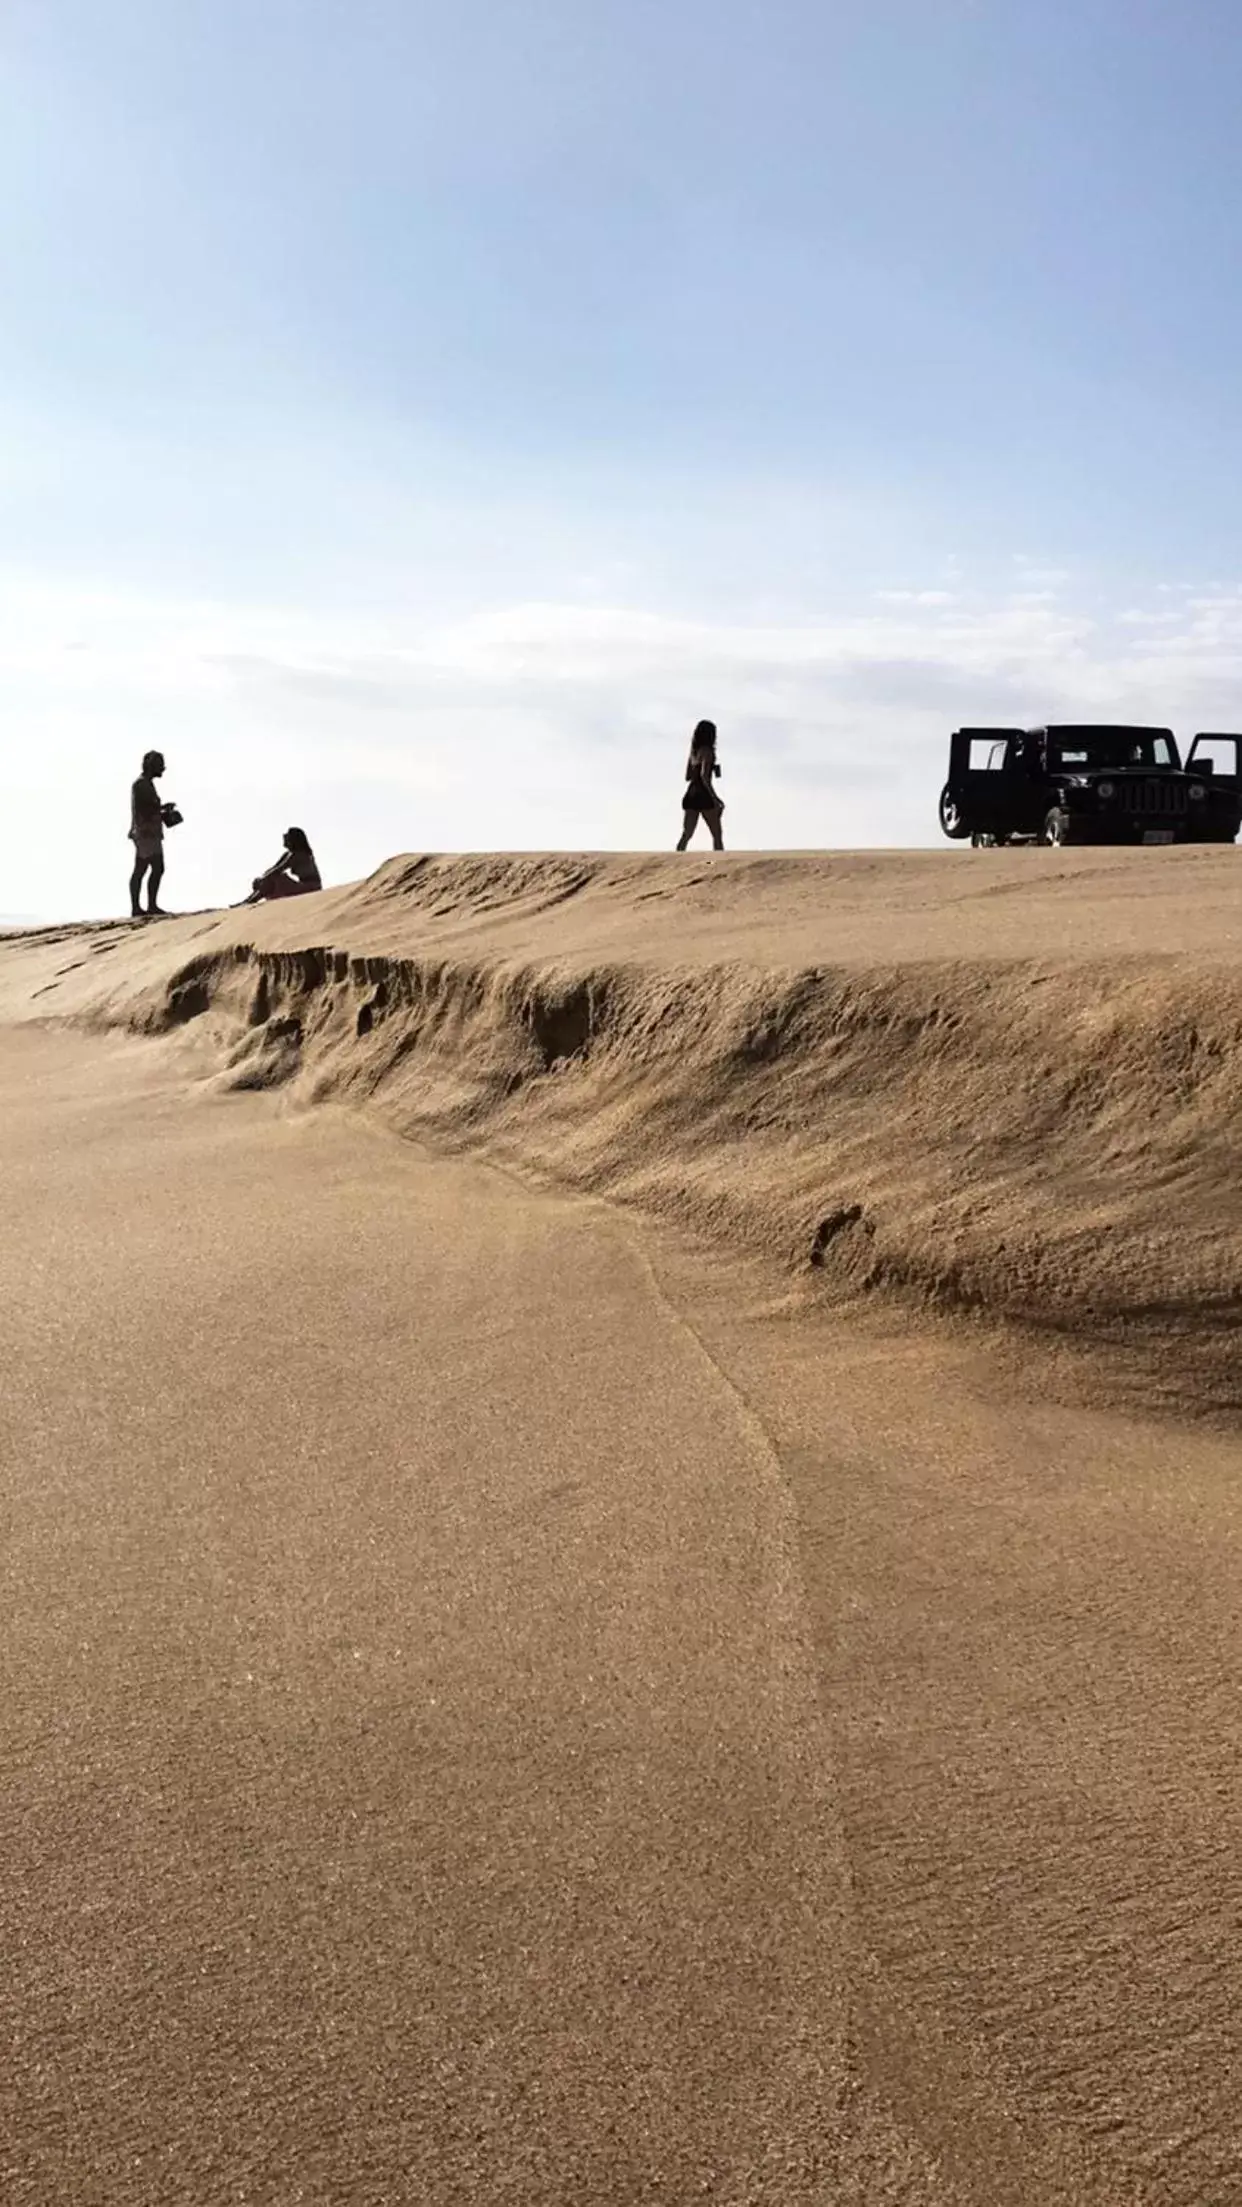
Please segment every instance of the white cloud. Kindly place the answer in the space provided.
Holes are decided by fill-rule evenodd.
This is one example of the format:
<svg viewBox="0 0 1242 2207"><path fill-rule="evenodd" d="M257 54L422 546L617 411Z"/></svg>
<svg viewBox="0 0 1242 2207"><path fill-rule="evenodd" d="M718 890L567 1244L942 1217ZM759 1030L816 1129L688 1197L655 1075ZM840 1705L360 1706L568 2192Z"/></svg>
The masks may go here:
<svg viewBox="0 0 1242 2207"><path fill-rule="evenodd" d="M895 604L907 604L927 606L941 606L955 603L956 593L932 589L908 590L880 590L874 594L877 602Z"/></svg>

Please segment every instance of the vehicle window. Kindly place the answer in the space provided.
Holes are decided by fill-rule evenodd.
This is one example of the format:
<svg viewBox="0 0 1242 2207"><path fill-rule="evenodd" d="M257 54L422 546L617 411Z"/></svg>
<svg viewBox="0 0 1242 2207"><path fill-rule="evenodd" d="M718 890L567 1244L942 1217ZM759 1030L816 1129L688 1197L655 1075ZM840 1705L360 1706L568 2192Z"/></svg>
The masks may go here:
<svg viewBox="0 0 1242 2207"><path fill-rule="evenodd" d="M1120 729L1095 733L1084 731L1056 744L1056 764L1067 770L1107 771L1140 768L1171 768L1177 765L1177 754L1171 739L1164 733Z"/></svg>
<svg viewBox="0 0 1242 2207"><path fill-rule="evenodd" d="M1211 768L1214 775L1237 777L1239 769L1239 740L1236 736L1222 735L1209 735L1195 738L1193 766L1197 768Z"/></svg>
<svg viewBox="0 0 1242 2207"><path fill-rule="evenodd" d="M981 738L972 738L970 745L969 770L973 772L982 771L1004 771L1009 745L1005 739Z"/></svg>

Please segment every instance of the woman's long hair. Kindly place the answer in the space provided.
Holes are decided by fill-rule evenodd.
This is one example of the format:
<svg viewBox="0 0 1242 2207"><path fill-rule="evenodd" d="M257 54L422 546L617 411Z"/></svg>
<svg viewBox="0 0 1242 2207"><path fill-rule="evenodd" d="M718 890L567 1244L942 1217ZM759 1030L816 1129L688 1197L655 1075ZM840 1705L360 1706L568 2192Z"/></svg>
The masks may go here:
<svg viewBox="0 0 1242 2207"><path fill-rule="evenodd" d="M712 774L716 771L716 724L708 720L699 720L692 736L686 770L688 778L692 781L698 779L710 790Z"/></svg>
<svg viewBox="0 0 1242 2207"><path fill-rule="evenodd" d="M285 832L285 844L287 849L299 855L313 855L308 838L304 830L299 827L290 827Z"/></svg>

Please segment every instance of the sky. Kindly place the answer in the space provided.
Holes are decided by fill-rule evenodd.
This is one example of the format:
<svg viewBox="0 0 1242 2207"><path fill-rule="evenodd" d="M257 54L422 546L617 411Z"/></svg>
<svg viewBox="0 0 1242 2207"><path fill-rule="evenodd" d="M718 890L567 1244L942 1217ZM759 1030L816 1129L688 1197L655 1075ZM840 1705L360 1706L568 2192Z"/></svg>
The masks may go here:
<svg viewBox="0 0 1242 2207"><path fill-rule="evenodd" d="M124 907L129 783L155 744L186 822L170 838L166 903L187 910L241 896L293 822L307 828L328 880L355 879L399 849L667 848L676 839L686 738L701 714L718 722L728 838L737 848L929 844L953 726L1128 717L1193 730L1242 726L1242 16L1223 0L535 0L5 0L0 35L0 914L77 917Z"/></svg>

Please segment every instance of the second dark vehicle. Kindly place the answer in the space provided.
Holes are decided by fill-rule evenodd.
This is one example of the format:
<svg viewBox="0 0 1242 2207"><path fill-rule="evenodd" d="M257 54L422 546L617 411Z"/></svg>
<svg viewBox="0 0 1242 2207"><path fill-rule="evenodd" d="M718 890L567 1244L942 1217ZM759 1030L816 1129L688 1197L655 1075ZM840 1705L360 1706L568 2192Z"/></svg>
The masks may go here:
<svg viewBox="0 0 1242 2207"><path fill-rule="evenodd" d="M939 820L945 836L982 845L1026 842L1059 845L1101 843L1234 842L1242 822L1242 736L1206 733L1195 736L1184 763L1171 730L1123 725L1061 725L1030 730L962 728L950 740L949 777L940 796Z"/></svg>

